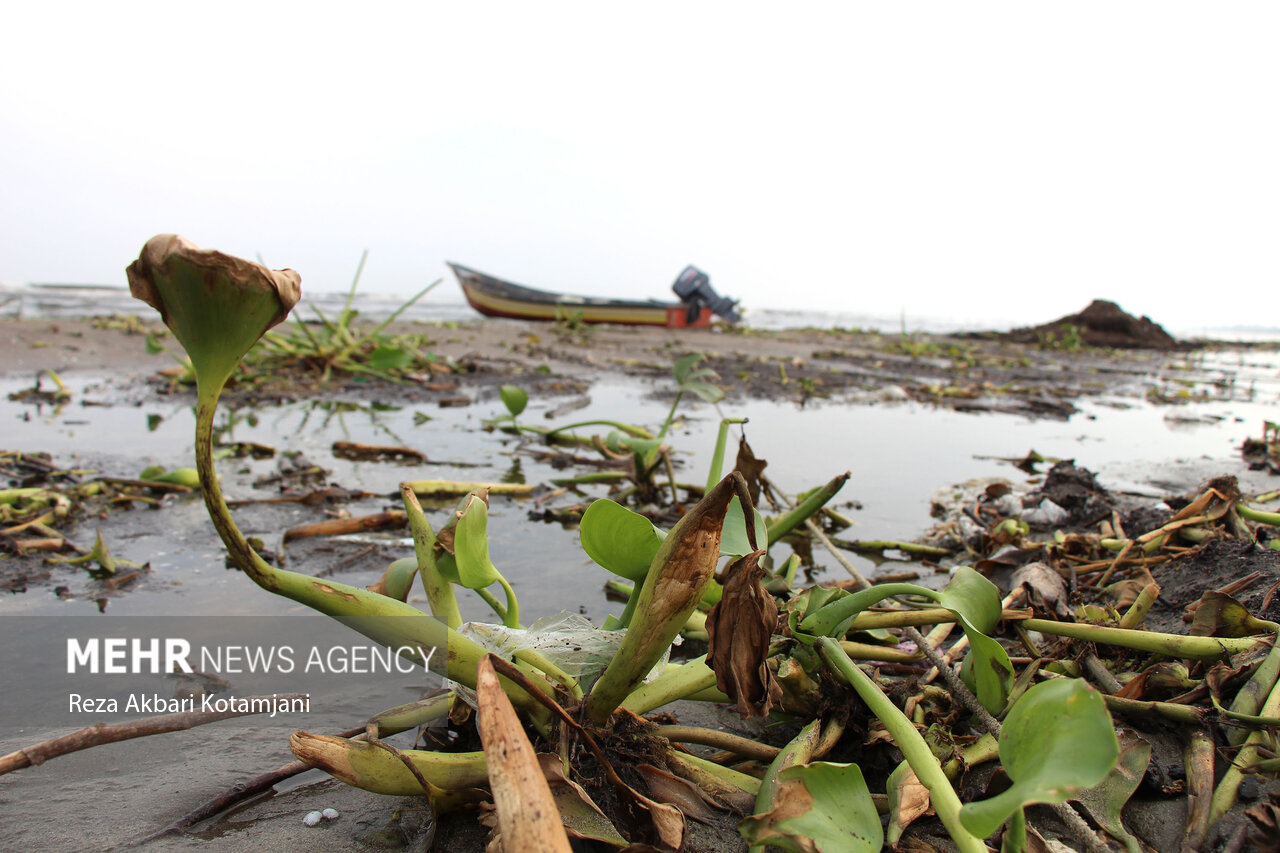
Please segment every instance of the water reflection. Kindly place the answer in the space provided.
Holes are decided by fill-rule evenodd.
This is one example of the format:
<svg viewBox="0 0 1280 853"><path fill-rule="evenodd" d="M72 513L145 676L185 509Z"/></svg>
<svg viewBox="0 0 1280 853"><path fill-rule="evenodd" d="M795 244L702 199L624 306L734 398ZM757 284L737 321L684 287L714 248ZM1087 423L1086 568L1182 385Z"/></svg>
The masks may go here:
<svg viewBox="0 0 1280 853"><path fill-rule="evenodd" d="M855 539L914 539L930 526L930 501L934 491L977 478L1003 478L1022 483L1030 476L1001 459L1021 460L1033 450L1046 458L1071 459L1097 473L1103 483L1132 480L1134 467L1166 460L1207 458L1227 471L1240 467L1239 447L1274 416L1280 397L1280 371L1275 353L1211 352L1157 366L1151 381L1173 403L1159 404L1138 394L1077 398L1079 411L1062 421L1034 420L1022 415L968 413L905 401L894 405L845 399L811 400L801 409L793 401L731 400L720 405L725 415L750 419L744 430L778 486L795 495L848 470L853 476L836 500L858 526L848 534ZM560 471L565 455L480 428L483 419L502 413L497 400L427 413L397 404L327 399L221 409L215 426L218 445L295 452L328 473L325 479L349 491L376 496L347 508L353 514L391 509L401 480L436 479L541 484L588 469L575 465ZM149 397L136 406L60 408L7 397L30 381L9 383L0 402L8 445L66 457L91 453L94 465L114 476L135 476L140 465L153 462L170 467L190 464L193 414L189 405ZM586 502L610 493L602 483L533 502L505 497L493 498L492 555L519 590L530 614L583 607L595 619L612 611L601 589L605 577L582 554L574 531L532 520L548 508ZM186 578L183 586L148 587L132 596L214 596L245 592L221 576L215 591L191 575L218 546L197 505L179 524L169 507L146 543L169 578ZM653 427L663 422L670 401L652 398L650 387L636 380L614 381L593 385L590 396L533 399L523 420L549 424L597 419L617 420ZM691 399L681 403L680 416L668 439L685 480L705 477L722 413ZM249 453L234 464L220 464L228 497L244 499L278 494L278 463L266 453ZM334 441L403 446L424 453L425 460L410 466L369 459L344 459L333 452ZM544 580L548 572L572 578L573 601L553 592ZM817 577L844 573L820 552L814 555ZM324 509L300 507L285 526L315 519ZM433 526L442 524L455 501L444 501L430 513ZM874 574L876 568L865 558L853 557L860 570ZM269 525L268 517L249 514L246 524ZM72 388L74 407L85 394L82 386ZM258 535L279 536L279 530L260 529ZM201 550L185 544L201 536ZM789 552L784 545L774 557L783 560ZM108 537L115 518L103 520Z"/></svg>

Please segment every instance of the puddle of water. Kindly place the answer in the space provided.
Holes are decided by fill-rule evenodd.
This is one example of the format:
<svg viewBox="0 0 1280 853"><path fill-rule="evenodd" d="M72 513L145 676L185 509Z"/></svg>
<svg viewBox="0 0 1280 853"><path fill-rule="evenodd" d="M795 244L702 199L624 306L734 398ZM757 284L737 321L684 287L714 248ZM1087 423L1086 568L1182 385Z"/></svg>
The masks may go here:
<svg viewBox="0 0 1280 853"><path fill-rule="evenodd" d="M1070 458L1097 473L1105 484L1125 487L1133 461L1218 460L1233 474L1240 468L1238 449L1245 438L1260 435L1263 419L1275 419L1280 385L1274 354L1228 352L1208 355L1163 371L1156 384L1166 398L1187 400L1179 405L1152 405L1132 397L1078 400L1079 412L1064 422L1001 414L960 412L913 403L854 405L822 400L803 408L789 402L751 400L720 407L725 414L749 419L744 432L778 486L793 492L811 488L846 470L853 475L835 502L858 502L851 538L911 539L928 527L930 498L936 490L978 477L1026 478L998 457L1020 457L1033 449L1050 458ZM394 507L400 480L433 478L544 483L567 474L524 454L510 436L481 430L483 419L503 411L492 390L468 408L396 407L365 402L313 401L218 413L221 441L253 441L300 453L330 471L330 482L382 496L352 503L353 515ZM0 422L8 423L8 446L51 451L59 464L96 466L113 476L134 477L145 464L191 465L193 412L184 402L152 399L133 406L66 406L59 410L0 402ZM221 569L221 550L198 500L187 498L153 516L139 511L118 515L129 523L125 541L111 541L116 556L152 563L153 574L144 588L111 603L121 610L185 607L197 594L212 596L209 607L243 607L242 579ZM494 498L490 528L494 561L516 586L527 614L540 614L556 608L581 610L596 619L611 611L573 531L527 519L530 501ZM554 422L607 418L652 425L662 422L670 403L653 398L647 385L624 379L595 385L586 406ZM714 407L694 402L682 405L682 417L671 434L682 481L703 482L720 415ZM335 441L404 445L426 453L428 464L411 466L336 458L330 449ZM229 499L272 496L251 484L276 470L277 460L227 459L218 465ZM235 513L243 528L273 543L283 529L258 524L268 514L252 506ZM318 510L292 506L269 515L288 524L319 519ZM565 400L534 400L522 418L526 423L552 423L542 416ZM27 596L0 602L0 610L39 609ZM547 582L549 578L573 579L571 598ZM86 382L73 399L92 399L94 382ZM448 509L431 511L433 525L444 522ZM588 498L606 495L604 487L586 488Z"/></svg>
<svg viewBox="0 0 1280 853"><path fill-rule="evenodd" d="M1009 415L964 413L912 403L859 405L823 400L802 408L791 402L746 401L722 406L725 415L749 418L745 433L778 486L793 492L809 489L847 470L853 475L835 503L857 502L850 538L913 539L929 526L930 496L941 488L976 478L1003 477L1020 484L1027 476L996 457L1021 457L1033 449L1048 457L1073 458L1115 489L1189 488L1188 477L1244 472L1238 449L1245 438L1259 436L1263 420L1280 420L1280 374L1275 353L1223 352L1165 366L1155 383L1161 395L1182 405L1154 405L1134 396L1078 400L1079 412L1063 422ZM355 515L397 506L396 487L404 479L502 480L516 476L539 484L567 474L524 454L511 436L481 430L482 420L503 410L492 390L469 407L455 409L318 401L219 413L223 441L254 441L298 452L327 469L334 484L379 495L349 505ZM0 646L18 647L18 634L61 648L64 618L87 620L103 631L149 614L244 615L234 626L201 629L224 642L279 644L281 626L298 608L260 591L222 564L223 553L199 500L185 497L156 512L137 510L81 521L72 538L87 545L99 524L116 557L151 562L151 574L100 612L90 582L70 568L56 572L54 584L0 600ZM118 841L178 815L224 784L226 772L250 765L256 772L287 760L286 733L275 726L234 728L238 746L211 749L212 737L198 733L101 749L0 778L0 835L15 837L34 801L58 815L84 809L102 794L122 812L109 841ZM184 400L145 398L128 405L84 406L78 401L111 397L111 387L82 379L72 383L73 403L58 410L7 401L8 394L26 383L0 382L0 418L8 448L50 451L58 465L92 467L112 476L135 477L146 464L191 465L193 412ZM576 532L529 519L530 501L494 497L490 526L492 559L517 589L526 621L558 610L581 611L597 621L621 606L607 602L601 589L606 575L583 556ZM650 386L630 380L612 380L592 387L589 404L555 422L608 418L648 425L661 424L670 403L650 397ZM703 481L720 416L714 407L688 402L671 437L683 481ZM293 505L270 510L252 505L235 511L242 528L274 544L286 526L320 518L320 510ZM427 454L429 464L410 466L337 459L330 449L335 440L410 446ZM270 496L252 483L276 470L277 460L223 460L218 467L229 499ZM384 707L355 695L321 729L343 728ZM41 739L49 728L34 719L22 730L0 732L0 753ZM175 771L169 761L179 754L204 761L196 777L221 779L211 786ZM41 678L40 669L11 656L5 670L12 684ZM527 423L551 423L543 415L566 400L534 400L522 418ZM376 571L336 573L343 582L364 585L376 579ZM484 619L487 611L474 597L463 594L467 617ZM66 583L77 595L69 602L52 595L52 585ZM819 565L836 576L844 574L826 555L815 553ZM394 543L383 550L388 560L412 551ZM431 509L432 524L443 524L448 508ZM55 801L49 797L78 778L77 786ZM130 822L129 809L149 814L148 821ZM867 560L850 557L866 573L875 569ZM292 566L314 572L327 565ZM126 770L141 755L141 769Z"/></svg>

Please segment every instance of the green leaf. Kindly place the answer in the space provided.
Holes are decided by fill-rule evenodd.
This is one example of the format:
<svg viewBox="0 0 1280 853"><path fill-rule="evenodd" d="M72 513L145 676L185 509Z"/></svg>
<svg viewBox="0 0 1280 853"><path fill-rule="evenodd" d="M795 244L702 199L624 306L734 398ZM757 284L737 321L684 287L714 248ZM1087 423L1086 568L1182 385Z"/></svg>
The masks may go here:
<svg viewBox="0 0 1280 853"><path fill-rule="evenodd" d="M960 673L962 680L976 696L984 708L993 715L999 715L1004 709L1012 689L1014 678L1013 667L1003 646L996 640L970 628L961 619L961 624L969 640L970 648L963 661Z"/></svg>
<svg viewBox="0 0 1280 853"><path fill-rule="evenodd" d="M592 503L584 513L580 523L580 538L583 549L592 560L607 570L636 582L642 582L666 534L654 526L650 520L608 499L601 499Z"/></svg>
<svg viewBox="0 0 1280 853"><path fill-rule="evenodd" d="M500 575L490 560L487 536L487 506L483 500L474 494L464 499L464 506L457 522L454 542L456 569L460 585L475 590L482 589L499 580Z"/></svg>
<svg viewBox="0 0 1280 853"><path fill-rule="evenodd" d="M720 551L722 556L742 557L755 551L751 546L747 536L746 524L739 498L735 496L729 503L722 528ZM753 508L755 536L758 547L765 548L768 544L767 530L763 516Z"/></svg>
<svg viewBox="0 0 1280 853"><path fill-rule="evenodd" d="M884 837L880 819L860 769L856 764L816 762L785 769L778 774L779 790L769 813L747 817L740 825L740 833L753 845L767 845L796 853L874 853L882 849Z"/></svg>
<svg viewBox="0 0 1280 853"><path fill-rule="evenodd" d="M630 436L619 430L613 430L606 436L605 443L608 448L616 453L625 452L630 452L642 455L655 454L661 447L663 442L659 439L646 439Z"/></svg>
<svg viewBox="0 0 1280 853"><path fill-rule="evenodd" d="M518 416L526 409L528 402L528 394L523 388L513 385L502 385L499 390L501 400L513 418Z"/></svg>
<svg viewBox="0 0 1280 853"><path fill-rule="evenodd" d="M1085 682L1074 679L1056 679L1033 686L1014 705L1003 725L1000 737L1000 759L1013 783L1007 791L986 800L966 804L960 811L962 825L979 838L989 838L1015 812L1030 804L1062 803L1102 781L1115 765L1119 751L1113 723L1102 696Z"/></svg>
<svg viewBox="0 0 1280 853"><path fill-rule="evenodd" d="M676 381L682 385L685 382L691 368L704 358L703 353L690 353L676 360L673 365L673 374Z"/></svg>
<svg viewBox="0 0 1280 853"><path fill-rule="evenodd" d="M682 389L691 392L706 402L711 403L717 403L723 400L726 396L724 391L719 387L708 382L696 381L693 381L682 384Z"/></svg>
<svg viewBox="0 0 1280 853"><path fill-rule="evenodd" d="M148 333L145 340L146 352L150 355L155 355L163 352L165 348L154 334Z"/></svg>
<svg viewBox="0 0 1280 853"><path fill-rule="evenodd" d="M190 358L204 391L220 390L243 355L255 344L267 329L284 319L300 295L300 278L294 271L276 271L211 250L202 250L180 236L158 235L147 242L139 256L126 270L132 294L155 308Z"/></svg>
<svg viewBox="0 0 1280 853"><path fill-rule="evenodd" d="M370 353L366 361L366 366L372 369L384 371L391 370L402 370L413 364L414 358L412 353L400 347L390 346L379 346Z"/></svg>
<svg viewBox="0 0 1280 853"><path fill-rule="evenodd" d="M995 629L1002 612L1001 599L998 588L989 580L971 567L961 565L955 571L947 586L942 589L936 599L941 606L963 616L975 630L988 635Z"/></svg>
<svg viewBox="0 0 1280 853"><path fill-rule="evenodd" d="M961 675L985 708L994 715L1002 711L1007 701L1014 679L1013 667L1002 645L987 635L994 630L1002 611L999 590L992 582L970 567L961 566L954 573L951 581L937 596L938 603L955 613L970 643L970 649L962 666Z"/></svg>

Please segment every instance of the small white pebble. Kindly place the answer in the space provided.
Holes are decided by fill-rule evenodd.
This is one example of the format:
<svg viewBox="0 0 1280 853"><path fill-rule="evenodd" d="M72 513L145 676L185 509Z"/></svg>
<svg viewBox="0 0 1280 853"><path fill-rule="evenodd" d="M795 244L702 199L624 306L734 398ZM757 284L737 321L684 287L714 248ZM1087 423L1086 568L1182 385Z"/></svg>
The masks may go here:
<svg viewBox="0 0 1280 853"><path fill-rule="evenodd" d="M307 826L313 827L319 824L322 818L322 813L319 811L311 811L305 815L302 822Z"/></svg>
<svg viewBox="0 0 1280 853"><path fill-rule="evenodd" d="M339 814L338 810L331 808L326 808L321 811L322 817L327 820L334 820L338 818Z"/></svg>

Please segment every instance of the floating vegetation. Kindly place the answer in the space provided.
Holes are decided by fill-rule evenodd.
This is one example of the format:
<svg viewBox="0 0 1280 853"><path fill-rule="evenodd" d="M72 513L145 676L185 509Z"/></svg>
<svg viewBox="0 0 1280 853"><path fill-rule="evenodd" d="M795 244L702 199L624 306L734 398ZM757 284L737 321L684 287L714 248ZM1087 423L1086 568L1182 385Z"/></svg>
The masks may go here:
<svg viewBox="0 0 1280 853"><path fill-rule="evenodd" d="M700 353L675 359L673 403L662 425L648 426L601 419L545 428L524 422L528 395L513 386L498 393L507 414L494 422L523 452L564 454L566 465L597 468L573 479L606 474L617 490L580 511L579 538L588 559L621 579L625 605L600 628L559 616L531 623L489 548L499 484L445 482L459 502L440 529L433 529L419 502L423 481L401 484L402 507L382 520L408 525L414 548L366 589L270 565L241 532L217 485L213 436L218 397L257 337L284 319L297 295L295 279L163 236L150 242L129 274L187 349L197 381L196 466L209 517L237 567L259 588L304 604L420 662L428 646L447 647L447 677L474 692L475 712L449 714L462 688L371 715L359 734L293 733L289 747L302 762L370 792L420 798L434 818L489 802L494 839L508 850L569 849L575 838L612 849L680 850L689 842L694 821L735 833L716 840L795 850L957 849L967 851L1046 849L1046 835L1078 849L1204 849L1213 832L1244 833L1217 822L1256 796L1244 782L1276 773L1273 729L1280 724L1280 556L1271 547L1280 517L1224 477L1161 509L1130 510L1072 462L1057 462L1030 493L995 484L939 502L939 524L928 545L870 538L842 543L911 560L921 575L946 573L941 589L907 576L872 584L844 559L828 532L844 524L828 507L850 477L843 473L788 500L744 440L730 468L727 437L742 420L722 416L714 458L680 482L671 450L680 404L691 395L719 403L722 377ZM748 736L674 722L663 709L681 699L724 704L777 724ZM1185 824L1128 825L1124 807L1140 799L1167 799L1190 792ZM825 546L852 577L839 587L796 583L802 551ZM450 732L435 748L398 749L382 738L431 722ZM459 597L473 595L493 611L493 621L463 628ZM1254 847L1273 845L1274 814L1254 805ZM682 632L707 644L674 649ZM1018 463L1030 468L1048 461L1031 453ZM420 589L426 608L408 603Z"/></svg>
<svg viewBox="0 0 1280 853"><path fill-rule="evenodd" d="M148 566L113 556L99 530L91 547L76 544L71 530L79 519L135 504L158 507L164 494L189 493L200 488L195 469L144 469L136 479L101 476L95 471L57 468L47 454L0 450L0 475L19 485L0 489L0 553L16 557L41 555L47 565L61 564L83 566L94 580L104 581L111 590L133 582ZM7 589L25 588L28 573L18 572L4 578Z"/></svg>

